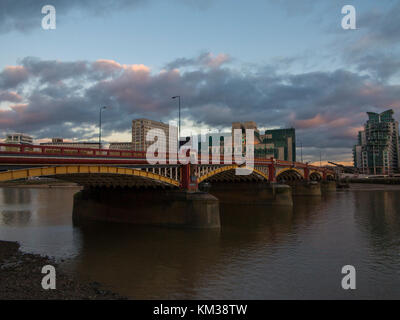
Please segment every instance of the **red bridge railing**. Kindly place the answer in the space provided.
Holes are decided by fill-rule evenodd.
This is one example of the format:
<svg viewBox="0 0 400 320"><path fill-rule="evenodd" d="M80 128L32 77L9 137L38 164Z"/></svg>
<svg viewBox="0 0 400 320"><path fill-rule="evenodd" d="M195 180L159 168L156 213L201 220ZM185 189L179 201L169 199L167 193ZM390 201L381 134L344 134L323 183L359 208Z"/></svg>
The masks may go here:
<svg viewBox="0 0 400 320"><path fill-rule="evenodd" d="M146 152L142 151L108 149L79 148L77 147L52 146L38 145L28 145L14 144L0 143L0 155L19 156L45 156L53 157L51 156L74 157L97 158L98 160L106 158L119 159L146 160ZM254 161L256 165L270 165L272 164L285 167L308 168L311 170L321 170L321 167L311 166L303 163L286 161L269 158L255 158ZM217 163L224 164L224 155L217 156L210 154L209 156L208 163ZM198 159L198 163L201 163L201 156L197 155ZM165 159L169 160L169 155L167 152ZM185 155L189 156L189 150L187 150Z"/></svg>

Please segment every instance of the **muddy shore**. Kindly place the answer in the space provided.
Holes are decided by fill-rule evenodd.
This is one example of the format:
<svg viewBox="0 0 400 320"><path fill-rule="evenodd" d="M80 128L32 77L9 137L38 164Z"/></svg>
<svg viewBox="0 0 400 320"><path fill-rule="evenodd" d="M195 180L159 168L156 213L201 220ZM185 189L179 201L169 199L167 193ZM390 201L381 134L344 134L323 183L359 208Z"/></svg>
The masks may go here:
<svg viewBox="0 0 400 320"><path fill-rule="evenodd" d="M101 284L94 282L84 283L71 275L62 272L55 261L51 258L34 254L24 253L19 250L20 245L16 242L0 241L0 300L19 299L39 300L48 299L74 299L104 300L125 299L125 298L104 288ZM56 290L44 290L41 285L42 280L45 275L41 273L42 267L46 265L51 265L55 267L56 271Z"/></svg>

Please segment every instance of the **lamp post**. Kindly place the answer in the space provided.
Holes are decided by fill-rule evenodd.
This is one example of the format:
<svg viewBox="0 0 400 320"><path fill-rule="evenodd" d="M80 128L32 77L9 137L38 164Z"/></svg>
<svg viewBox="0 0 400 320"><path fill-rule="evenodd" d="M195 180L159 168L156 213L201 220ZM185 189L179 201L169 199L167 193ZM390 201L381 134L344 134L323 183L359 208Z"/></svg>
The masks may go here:
<svg viewBox="0 0 400 320"><path fill-rule="evenodd" d="M300 143L300 147L301 151L300 149L301 153L301 161L303 164L303 145L301 140Z"/></svg>
<svg viewBox="0 0 400 320"><path fill-rule="evenodd" d="M322 154L320 149L320 168L322 165L321 166L322 159Z"/></svg>
<svg viewBox="0 0 400 320"><path fill-rule="evenodd" d="M173 96L172 99L174 99L178 98L179 117L178 128L178 147L179 149L180 136L181 120L181 96Z"/></svg>
<svg viewBox="0 0 400 320"><path fill-rule="evenodd" d="M102 110L103 110L107 108L106 106L102 106L101 108L100 106L99 113L99 149L101 149L101 133L102 117Z"/></svg>

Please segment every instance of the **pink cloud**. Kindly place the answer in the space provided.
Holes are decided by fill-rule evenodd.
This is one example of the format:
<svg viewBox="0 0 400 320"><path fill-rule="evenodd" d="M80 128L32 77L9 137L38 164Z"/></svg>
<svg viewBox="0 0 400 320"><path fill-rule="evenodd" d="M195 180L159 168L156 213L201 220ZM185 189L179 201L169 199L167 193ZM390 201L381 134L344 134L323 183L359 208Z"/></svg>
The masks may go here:
<svg viewBox="0 0 400 320"><path fill-rule="evenodd" d="M29 104L16 104L18 105L13 105L9 107L14 111L18 113L22 113L27 109L28 105Z"/></svg>
<svg viewBox="0 0 400 320"><path fill-rule="evenodd" d="M301 120L294 120L295 127L303 129L305 128L309 128L319 126L325 123L326 123L324 117L319 114L318 113L315 117L307 119Z"/></svg>
<svg viewBox="0 0 400 320"><path fill-rule="evenodd" d="M5 91L1 92L0 90L0 101L18 102L22 101L22 97L18 94L16 92L10 91Z"/></svg>
<svg viewBox="0 0 400 320"><path fill-rule="evenodd" d="M223 64L230 61L231 59L229 55L227 54L218 54L218 55L214 57L215 56L211 53L208 53L208 54L205 59L205 64L209 67L213 68L217 68Z"/></svg>
<svg viewBox="0 0 400 320"><path fill-rule="evenodd" d="M93 66L95 69L107 72L111 72L111 73L122 69L123 67L122 65L117 62L113 60L101 59L99 59L93 63Z"/></svg>
<svg viewBox="0 0 400 320"><path fill-rule="evenodd" d="M29 72L28 71L24 66L6 66L2 72L0 74L1 78L3 78L3 82L4 82L6 87L14 87L23 82L27 80L29 76Z"/></svg>
<svg viewBox="0 0 400 320"><path fill-rule="evenodd" d="M338 118L333 120L328 123L329 127L335 128L340 127L348 126L351 122L351 119L349 118Z"/></svg>
<svg viewBox="0 0 400 320"><path fill-rule="evenodd" d="M94 68L97 69L108 72L112 71L110 72L121 70L128 70L136 72L150 72L150 68L146 66L143 64L135 64L129 65L125 64L121 64L113 60L101 59L99 59L93 63Z"/></svg>

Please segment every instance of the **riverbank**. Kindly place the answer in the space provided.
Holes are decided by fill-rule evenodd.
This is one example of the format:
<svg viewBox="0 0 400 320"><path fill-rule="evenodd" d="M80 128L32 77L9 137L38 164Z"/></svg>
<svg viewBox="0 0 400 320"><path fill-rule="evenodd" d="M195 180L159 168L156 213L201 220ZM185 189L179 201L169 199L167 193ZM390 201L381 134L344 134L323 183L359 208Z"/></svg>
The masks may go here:
<svg viewBox="0 0 400 320"><path fill-rule="evenodd" d="M125 298L104 288L102 285L96 282L83 283L72 276L61 271L58 264L51 258L34 254L24 253L19 250L20 245L16 242L0 241L0 300L9 299L36 300L59 299L76 299L80 300L84 299L95 300L106 300L125 299ZM41 285L42 280L45 275L41 273L41 268L46 265L51 265L55 267L56 271L56 290L44 290Z"/></svg>
<svg viewBox="0 0 400 320"><path fill-rule="evenodd" d="M349 188L343 190L360 191L400 191L400 185L379 184L359 183L349 183Z"/></svg>
<svg viewBox="0 0 400 320"><path fill-rule="evenodd" d="M353 183L372 184L376 184L395 185L400 185L400 179L398 178L392 178L388 177L384 178L375 178L371 177L369 178L352 178L348 179L348 182Z"/></svg>

